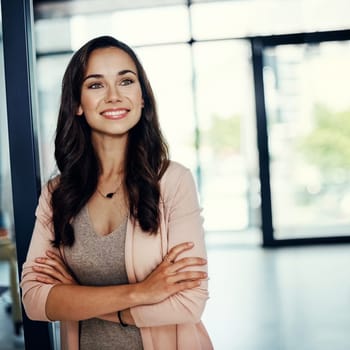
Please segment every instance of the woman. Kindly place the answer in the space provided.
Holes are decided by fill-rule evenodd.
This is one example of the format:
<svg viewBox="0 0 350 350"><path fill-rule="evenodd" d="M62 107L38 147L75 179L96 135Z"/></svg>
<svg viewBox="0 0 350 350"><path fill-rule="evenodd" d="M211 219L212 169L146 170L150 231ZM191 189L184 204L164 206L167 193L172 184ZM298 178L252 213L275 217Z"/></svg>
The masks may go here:
<svg viewBox="0 0 350 350"><path fill-rule="evenodd" d="M168 160L167 148L160 130L153 94L145 73L134 52L126 45L111 37L100 37L90 41L74 54L67 68L63 79L61 103L55 141L55 157L60 174L43 188L36 213L36 222L21 282L24 306L29 318L36 320L61 320L61 349L77 350L102 349L213 349L210 340L200 320L208 296L206 256L202 224L194 182L189 170L174 162Z"/></svg>

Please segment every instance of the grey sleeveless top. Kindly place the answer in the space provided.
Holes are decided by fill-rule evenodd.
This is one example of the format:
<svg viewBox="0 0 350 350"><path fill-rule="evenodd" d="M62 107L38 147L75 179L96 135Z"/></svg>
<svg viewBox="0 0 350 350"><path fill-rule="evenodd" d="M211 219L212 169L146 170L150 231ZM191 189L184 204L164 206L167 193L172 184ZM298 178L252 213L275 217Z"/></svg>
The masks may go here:
<svg viewBox="0 0 350 350"><path fill-rule="evenodd" d="M72 247L64 247L66 261L80 284L94 286L127 284L128 282L125 264L125 256L124 252L127 218L119 227L109 234L105 236L101 236L94 231L89 215L87 206L86 205L75 218L73 222L73 226L75 235L75 242ZM139 329L134 326L123 327L119 324L94 318L80 322L80 350L138 350L143 349L141 337Z"/></svg>

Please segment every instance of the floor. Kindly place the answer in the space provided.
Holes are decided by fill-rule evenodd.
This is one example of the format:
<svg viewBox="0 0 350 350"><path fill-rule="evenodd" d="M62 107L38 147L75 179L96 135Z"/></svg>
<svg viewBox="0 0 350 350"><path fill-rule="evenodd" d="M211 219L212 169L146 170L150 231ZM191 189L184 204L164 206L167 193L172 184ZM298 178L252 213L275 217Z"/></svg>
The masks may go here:
<svg viewBox="0 0 350 350"><path fill-rule="evenodd" d="M350 245L314 246L293 248L261 249L256 239L233 240L231 235L226 238L208 235L207 240L210 278L210 298L203 316L203 320L213 341L216 350L350 350L350 276L347 268L350 264ZM3 306L6 295L0 298L0 350L24 349L14 343L11 325ZM6 273L6 266L0 262L0 285Z"/></svg>
<svg viewBox="0 0 350 350"><path fill-rule="evenodd" d="M350 245L317 246L271 249L263 249L248 241L246 244L217 245L213 247L208 246L211 297L208 302L203 319L212 338L216 350L350 350L350 277L348 268L350 264Z"/></svg>

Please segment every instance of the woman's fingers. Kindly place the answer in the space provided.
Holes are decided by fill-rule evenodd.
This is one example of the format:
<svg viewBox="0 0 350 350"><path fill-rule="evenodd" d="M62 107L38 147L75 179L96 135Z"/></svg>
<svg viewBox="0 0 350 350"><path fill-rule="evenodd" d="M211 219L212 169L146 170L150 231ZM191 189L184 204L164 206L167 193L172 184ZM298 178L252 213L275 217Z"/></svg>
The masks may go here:
<svg viewBox="0 0 350 350"><path fill-rule="evenodd" d="M174 246L163 259L163 263L168 266L168 272L171 274L177 273L179 271L188 267L195 266L201 266L207 264L207 260L203 258L199 257L189 257L183 258L179 260L176 260L179 255L183 252L192 248L195 245L191 242L186 242L181 244Z"/></svg>
<svg viewBox="0 0 350 350"><path fill-rule="evenodd" d="M40 281L46 283L52 283L53 280L55 284L56 283L64 283L66 279L61 273L49 266L37 265L38 266L33 266L33 270L39 274L36 278Z"/></svg>
<svg viewBox="0 0 350 350"><path fill-rule="evenodd" d="M207 260L199 257L186 257L188 258L183 258L174 263L173 262L171 266L169 266L169 271L174 272L172 273L177 272L189 267L194 266L202 266L207 264Z"/></svg>
<svg viewBox="0 0 350 350"><path fill-rule="evenodd" d="M208 278L206 271L204 271L202 266L207 263L206 259L199 257L187 257L179 258L180 254L193 248L194 244L191 242L185 242L177 245L171 248L163 260L156 268L144 281L140 283L142 297L145 297L145 303L149 303L151 304L159 302L172 295L180 291L195 288L200 286L202 282Z"/></svg>
<svg viewBox="0 0 350 350"><path fill-rule="evenodd" d="M188 281L193 281L191 282L199 281L207 279L208 276L206 272L198 271L188 271L184 272L180 272L175 274L170 275L168 278L168 283L171 284L182 283Z"/></svg>
<svg viewBox="0 0 350 350"><path fill-rule="evenodd" d="M197 280L191 281L185 280L187 281L182 281L174 285L174 293L176 293L189 289L195 288L200 286L201 284L201 280Z"/></svg>
<svg viewBox="0 0 350 350"><path fill-rule="evenodd" d="M69 274L67 270L66 266L61 257L55 253L49 250L46 253L49 259L47 260L49 264L51 261L53 265L52 266L56 267L61 273L66 275Z"/></svg>
<svg viewBox="0 0 350 350"><path fill-rule="evenodd" d="M56 279L40 275L39 274L36 278L37 281L47 284L56 284L62 282L57 280Z"/></svg>
<svg viewBox="0 0 350 350"><path fill-rule="evenodd" d="M194 246L193 242L186 242L177 245L170 249L170 250L166 256L165 256L163 261L169 264L174 263L177 257L183 252L190 249Z"/></svg>
<svg viewBox="0 0 350 350"><path fill-rule="evenodd" d="M39 264L33 267L33 270L41 274L38 279L42 282L47 283L61 283L70 284L75 283L74 279L67 269L61 257L55 253L51 251L46 252L47 257L40 257L35 259L35 262ZM45 277L42 276L45 275Z"/></svg>

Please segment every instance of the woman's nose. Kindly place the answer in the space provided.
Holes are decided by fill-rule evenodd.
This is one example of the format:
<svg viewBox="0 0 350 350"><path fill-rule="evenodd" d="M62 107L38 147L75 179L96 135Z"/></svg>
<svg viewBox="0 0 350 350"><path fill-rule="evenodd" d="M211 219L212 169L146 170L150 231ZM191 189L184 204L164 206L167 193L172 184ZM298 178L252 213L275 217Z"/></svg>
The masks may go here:
<svg viewBox="0 0 350 350"><path fill-rule="evenodd" d="M113 86L109 86L106 92L105 102L117 102L122 100L122 97L117 87Z"/></svg>

